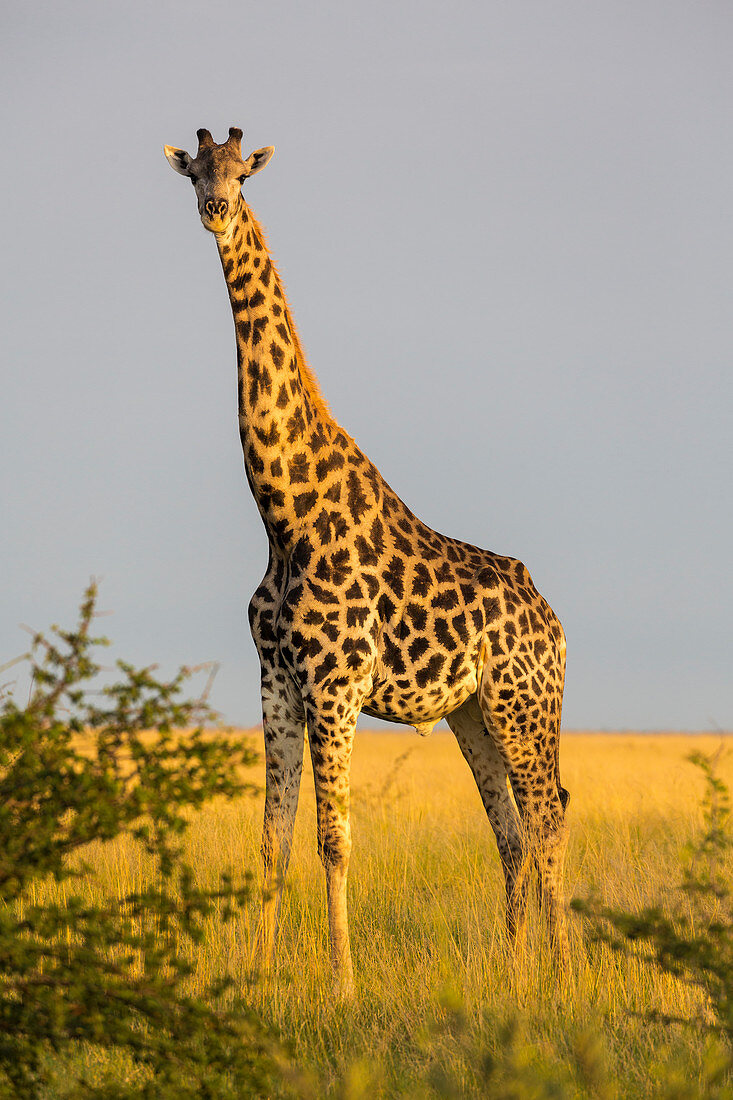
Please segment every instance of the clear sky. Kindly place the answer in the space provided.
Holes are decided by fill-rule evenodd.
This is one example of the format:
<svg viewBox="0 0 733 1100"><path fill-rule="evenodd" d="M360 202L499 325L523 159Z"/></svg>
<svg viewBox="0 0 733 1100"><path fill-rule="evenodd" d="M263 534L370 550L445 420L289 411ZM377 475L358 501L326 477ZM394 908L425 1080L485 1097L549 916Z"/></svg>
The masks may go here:
<svg viewBox="0 0 733 1100"><path fill-rule="evenodd" d="M733 9L727 0L544 0L292 2L31 2L4 7L0 68L4 119L0 515L0 664L27 647L18 624L69 623L89 576L102 577L103 626L121 656L171 672L179 663L222 662L212 701L235 724L259 721L257 664L245 607L266 566L266 538L245 480L237 431L233 324L214 242L199 224L192 187L172 172L161 152L165 142L195 151L198 126L223 141L231 124L245 129L244 151L273 143L275 158L247 187L247 199L266 227L309 358L336 415L415 512L440 531L522 559L567 628L568 670L564 718L567 727L732 728L731 653L731 408L733 239Z"/></svg>

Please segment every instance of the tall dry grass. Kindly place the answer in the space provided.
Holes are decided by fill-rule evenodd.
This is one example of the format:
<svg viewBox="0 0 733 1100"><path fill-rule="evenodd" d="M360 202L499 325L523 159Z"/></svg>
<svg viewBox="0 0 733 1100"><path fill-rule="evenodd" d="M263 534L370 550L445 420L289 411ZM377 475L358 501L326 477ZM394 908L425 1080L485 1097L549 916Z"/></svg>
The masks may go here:
<svg viewBox="0 0 733 1100"><path fill-rule="evenodd" d="M574 972L565 984L559 982L540 937L533 933L520 967L510 968L503 946L503 888L496 848L474 782L451 734L437 732L425 741L412 734L358 733L352 768L353 851L348 894L358 999L350 1007L331 999L323 873L316 851L313 779L306 765L281 926L279 958L275 974L265 982L257 974L258 891L236 925L212 922L198 956L194 988L228 969L248 991L249 1001L289 1044L296 1094L320 1096L485 1096L485 1058L501 1058L512 1028L519 1028L521 1058L541 1075L556 1072L558 1091L525 1095L652 1096L659 1065L675 1063L680 1081L688 1083L704 1073L706 1043L697 1031L647 1022L644 1014L694 1015L701 1007L698 991L635 960L588 941L577 918L570 917ZM702 778L686 759L691 750L715 751L722 739L710 736L573 733L562 737L561 778L571 793L566 897L595 895L610 905L631 911L667 898L679 879L679 850L700 825ZM193 820L187 842L189 859L201 883L213 883L222 868L258 872L262 795L233 804L213 804ZM122 895L141 884L147 871L144 857L127 845L115 844L93 850L89 859L100 881ZM733 784L733 753L722 753L718 774Z"/></svg>

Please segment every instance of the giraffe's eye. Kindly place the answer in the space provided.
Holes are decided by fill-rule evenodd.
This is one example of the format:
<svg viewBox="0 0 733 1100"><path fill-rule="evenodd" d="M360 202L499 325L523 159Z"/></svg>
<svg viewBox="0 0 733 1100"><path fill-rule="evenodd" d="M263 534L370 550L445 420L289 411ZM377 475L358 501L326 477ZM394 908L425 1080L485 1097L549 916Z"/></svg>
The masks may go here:
<svg viewBox="0 0 733 1100"><path fill-rule="evenodd" d="M248 177L246 172L245 174L243 174L238 178L238 182L242 185Z"/></svg>

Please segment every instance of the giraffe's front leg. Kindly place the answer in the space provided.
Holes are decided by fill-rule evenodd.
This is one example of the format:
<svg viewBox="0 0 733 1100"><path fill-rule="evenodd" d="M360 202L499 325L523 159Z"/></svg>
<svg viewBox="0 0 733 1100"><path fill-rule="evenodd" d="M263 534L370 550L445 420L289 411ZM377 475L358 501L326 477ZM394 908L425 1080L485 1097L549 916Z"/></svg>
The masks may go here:
<svg viewBox="0 0 733 1100"><path fill-rule="evenodd" d="M331 956L336 993L343 998L353 997L354 987L347 914L347 879L351 847L350 814L350 763L358 709L340 704L338 709L345 712L335 723L332 709L327 712L308 707L308 729L316 792L318 832L318 851L325 868Z"/></svg>
<svg viewBox="0 0 733 1100"><path fill-rule="evenodd" d="M266 790L262 841L263 879L261 945L262 958L265 969L271 968L277 937L283 888L289 862L302 770L305 729L305 717L301 699L289 675L282 667L262 670L262 702L266 763Z"/></svg>

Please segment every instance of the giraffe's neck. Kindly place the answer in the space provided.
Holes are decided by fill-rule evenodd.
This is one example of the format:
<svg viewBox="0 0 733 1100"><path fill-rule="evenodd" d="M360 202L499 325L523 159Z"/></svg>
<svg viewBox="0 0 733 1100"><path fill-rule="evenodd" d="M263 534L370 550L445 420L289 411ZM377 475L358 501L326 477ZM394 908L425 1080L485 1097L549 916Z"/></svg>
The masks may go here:
<svg viewBox="0 0 733 1100"><path fill-rule="evenodd" d="M331 444L340 431L318 391L317 384L304 358L278 273L270 259L261 228L242 199L238 211L225 233L216 235L235 323L237 349L239 428L248 480L271 542L287 551L313 488L313 466L311 459Z"/></svg>

